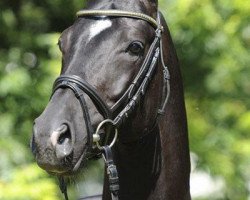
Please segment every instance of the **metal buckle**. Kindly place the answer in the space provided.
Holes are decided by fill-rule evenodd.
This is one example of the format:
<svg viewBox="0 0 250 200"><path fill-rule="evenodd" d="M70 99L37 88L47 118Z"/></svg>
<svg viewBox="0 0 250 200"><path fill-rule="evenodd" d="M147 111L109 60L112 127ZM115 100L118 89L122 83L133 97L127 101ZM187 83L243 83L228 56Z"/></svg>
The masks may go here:
<svg viewBox="0 0 250 200"><path fill-rule="evenodd" d="M101 128L104 124L109 123L115 127L115 133L114 137L112 141L108 146L111 148L115 143L117 139L118 135L118 130L115 126L115 125L114 121L109 119L106 119L104 120L100 123L99 124L96 130L95 134L93 134L93 141L96 145L99 150L103 150L103 147L99 144L100 138L99 132Z"/></svg>

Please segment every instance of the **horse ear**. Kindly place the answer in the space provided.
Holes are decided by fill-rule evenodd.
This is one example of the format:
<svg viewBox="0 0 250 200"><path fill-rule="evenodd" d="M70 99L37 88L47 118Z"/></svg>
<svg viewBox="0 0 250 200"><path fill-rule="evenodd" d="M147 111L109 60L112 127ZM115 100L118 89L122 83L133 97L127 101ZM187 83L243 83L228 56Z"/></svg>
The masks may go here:
<svg viewBox="0 0 250 200"><path fill-rule="evenodd" d="M147 5L148 9L149 9L152 16L155 17L157 16L158 6L158 0L143 0L145 5Z"/></svg>
<svg viewBox="0 0 250 200"><path fill-rule="evenodd" d="M153 6L158 6L158 0L140 0L142 1L146 4L151 4Z"/></svg>
<svg viewBox="0 0 250 200"><path fill-rule="evenodd" d="M156 14L158 10L158 0L140 0L140 1L145 7L148 12L148 14L154 17L156 17Z"/></svg>
<svg viewBox="0 0 250 200"><path fill-rule="evenodd" d="M150 2L158 6L158 0L149 0Z"/></svg>

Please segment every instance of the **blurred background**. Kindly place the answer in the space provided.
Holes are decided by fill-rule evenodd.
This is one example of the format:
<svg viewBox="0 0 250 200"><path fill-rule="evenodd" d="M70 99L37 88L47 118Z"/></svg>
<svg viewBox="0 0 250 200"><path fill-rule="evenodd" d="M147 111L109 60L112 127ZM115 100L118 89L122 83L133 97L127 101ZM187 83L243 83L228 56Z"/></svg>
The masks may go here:
<svg viewBox="0 0 250 200"><path fill-rule="evenodd" d="M184 82L189 129L192 164L191 189L193 200L250 200L250 66L250 4L248 0L160 0L160 8L168 22L180 61ZM52 83L59 73L61 64L61 55L58 49L57 42L61 32L73 23L76 12L84 6L84 2L80 0L0 0L0 7L0 200L58 200L63 198L57 186L57 180L49 176L36 165L29 149L29 140L31 136L33 120L41 113L48 101L51 91ZM84 174L85 186L80 181L76 181L70 191L70 196L100 191L101 176L98 176L100 165L91 164Z"/></svg>

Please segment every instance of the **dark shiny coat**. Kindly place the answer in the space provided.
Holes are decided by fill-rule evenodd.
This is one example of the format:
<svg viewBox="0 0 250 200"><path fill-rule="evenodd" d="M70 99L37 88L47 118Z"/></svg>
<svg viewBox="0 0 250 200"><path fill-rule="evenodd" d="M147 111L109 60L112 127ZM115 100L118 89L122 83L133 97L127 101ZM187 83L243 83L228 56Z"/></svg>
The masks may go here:
<svg viewBox="0 0 250 200"><path fill-rule="evenodd" d="M162 97L163 79L162 68L160 62L144 98L134 113L119 129L119 138L113 150L115 161L118 169L120 184L119 199L124 200L190 200L189 183L190 164L186 115L183 92L182 79L174 46L165 19L160 17L164 27L163 40L163 47L164 59L170 71L171 94L164 116L160 116L155 125L155 121ZM96 18L78 18L75 23L63 32L59 42L63 57L61 74L76 74L93 86L107 104L111 106L120 98L139 70L145 55L154 37L154 29L145 21L128 18L111 18L112 25L93 37L89 37L91 28L96 22ZM78 100L77 100L71 90L59 89L55 93L44 111L35 121L32 148L38 163L42 168L53 174L69 175L75 172L73 168L81 162L82 167L87 161L85 157L86 145L86 129ZM88 9L119 9L144 13L156 18L158 3L154 0L105 0L101 1L91 0L88 4ZM87 103L92 123L94 127L103 119L90 99L86 96ZM132 41L141 41L144 45L144 54L139 56L129 53L126 49ZM104 183L103 200L111 199L106 178Z"/></svg>

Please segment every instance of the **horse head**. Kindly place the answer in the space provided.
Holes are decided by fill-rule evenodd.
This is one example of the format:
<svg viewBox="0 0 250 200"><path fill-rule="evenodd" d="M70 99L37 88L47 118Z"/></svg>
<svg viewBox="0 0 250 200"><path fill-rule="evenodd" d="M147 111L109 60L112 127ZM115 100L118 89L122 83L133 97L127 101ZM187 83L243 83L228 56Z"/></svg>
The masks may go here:
<svg viewBox="0 0 250 200"><path fill-rule="evenodd" d="M176 54L166 22L158 10L158 2L154 0L140 0L136 1L122 0L92 0L87 2L87 9L79 11L75 23L63 32L58 42L62 55L62 64L61 73L54 83L51 99L43 112L34 122L33 135L31 142L32 150L39 166L48 172L60 177L74 175L90 158L100 155L105 146L111 146L115 145L113 151L120 178L120 189L119 198L124 199L147 199L150 195L157 199L190 199L189 188L189 158L186 119L182 82ZM104 184L104 195L109 199L110 194L106 193ZM133 197L129 196L133 190ZM171 76L171 89L170 86L170 74Z"/></svg>
<svg viewBox="0 0 250 200"><path fill-rule="evenodd" d="M61 77L74 75L80 78L90 86L107 106L109 114L102 112L95 101L84 90L80 95L84 96L85 101L91 126L95 129L100 122L106 118L111 118L120 112L129 99L127 93L129 87L140 70L149 49L155 37L155 27L145 20L136 19L132 17L107 16L94 14L83 16L80 11L78 15L79 16L75 23L64 31L61 36L58 43L63 56L62 60ZM78 170L79 166L86 162L88 151L88 132L85 118L79 100L76 98L73 90L67 87L58 87L53 93L47 106L41 115L35 120L33 137L32 142L32 148L38 162L39 166L49 172L59 174L71 174ZM119 139L129 141L137 139L145 129L152 127L158 104L160 100L160 92L161 88L159 81L152 81L150 88L147 92L142 105L136 109L132 116L126 120L121 126L133 131L125 134L119 133ZM146 14L153 17L157 16L157 7L154 1L140 1L136 2L122 1L114 1L107 3L92 1L88 4L88 9L125 10ZM127 99L124 101L120 101L124 95Z"/></svg>

